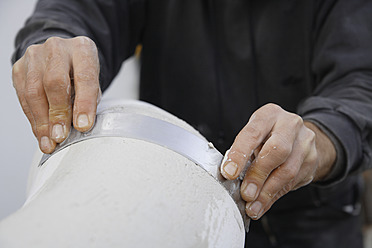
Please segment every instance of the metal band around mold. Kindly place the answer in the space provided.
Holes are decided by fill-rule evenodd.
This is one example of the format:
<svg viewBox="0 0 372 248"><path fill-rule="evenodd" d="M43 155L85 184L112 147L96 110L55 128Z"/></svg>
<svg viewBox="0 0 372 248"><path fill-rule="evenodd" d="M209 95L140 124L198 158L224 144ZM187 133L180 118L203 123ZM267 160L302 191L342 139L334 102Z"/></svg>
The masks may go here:
<svg viewBox="0 0 372 248"><path fill-rule="evenodd" d="M116 112L105 112L97 114L95 126L90 131L82 133L73 128L71 130L68 138L62 143L58 145L53 153L49 154L44 154L39 164L40 167L54 154L63 149L76 143L89 139L101 137L121 137L137 139L145 141L159 145L178 153L189 159L201 167L224 186L237 205L240 211L244 221L246 231L248 231L249 225L249 219L245 213L245 202L241 199L240 192L240 186L241 182L239 179L233 180L227 180L223 178L220 172L220 166L223 156L212 144L192 133L178 126L168 122L148 116L139 114Z"/></svg>

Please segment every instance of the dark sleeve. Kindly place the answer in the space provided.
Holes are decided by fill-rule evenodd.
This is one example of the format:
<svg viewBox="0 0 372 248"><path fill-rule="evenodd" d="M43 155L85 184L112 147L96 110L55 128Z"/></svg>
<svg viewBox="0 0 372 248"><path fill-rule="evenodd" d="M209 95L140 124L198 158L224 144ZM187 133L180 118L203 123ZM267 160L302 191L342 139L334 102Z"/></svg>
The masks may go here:
<svg viewBox="0 0 372 248"><path fill-rule="evenodd" d="M23 29L21 29L16 38L15 47L16 49L12 58L13 63L21 57L30 45L44 42L48 38L54 36L65 38L69 38L79 36L86 36L91 38L96 44L98 48L101 68L100 79L101 89L105 90L119 70L121 65L124 60L133 54L136 46L141 41L141 35L145 21L145 0L48 0L39 0L33 14L27 21Z"/></svg>
<svg viewBox="0 0 372 248"><path fill-rule="evenodd" d="M312 68L314 81L317 85L314 95L303 101L298 110L305 120L310 120L318 124L330 137L335 144L338 154L336 165L330 178L322 183L328 185L342 181L348 174L360 171L371 167L371 149L370 145L372 121L372 1L368 0L323 0L318 3L314 25Z"/></svg>

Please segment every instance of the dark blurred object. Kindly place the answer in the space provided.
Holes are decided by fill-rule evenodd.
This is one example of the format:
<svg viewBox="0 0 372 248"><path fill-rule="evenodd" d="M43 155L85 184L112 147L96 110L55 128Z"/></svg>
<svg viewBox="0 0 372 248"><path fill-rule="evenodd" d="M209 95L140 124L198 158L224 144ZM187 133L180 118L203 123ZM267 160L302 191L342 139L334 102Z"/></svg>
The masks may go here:
<svg viewBox="0 0 372 248"><path fill-rule="evenodd" d="M365 183L365 186L363 200L364 209L365 221L365 225L372 225L372 170L366 170L363 175Z"/></svg>
<svg viewBox="0 0 372 248"><path fill-rule="evenodd" d="M372 246L372 170L368 170L363 173L365 184L363 198L363 203L364 225L363 229L364 239L364 247L367 248L371 248Z"/></svg>

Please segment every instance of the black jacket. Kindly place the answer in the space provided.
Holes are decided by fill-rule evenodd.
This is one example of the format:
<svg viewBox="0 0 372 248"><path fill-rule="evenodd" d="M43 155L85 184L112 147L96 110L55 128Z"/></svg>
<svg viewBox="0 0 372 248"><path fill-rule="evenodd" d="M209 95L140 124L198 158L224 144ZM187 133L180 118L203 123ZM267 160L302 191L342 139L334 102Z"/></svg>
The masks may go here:
<svg viewBox="0 0 372 248"><path fill-rule="evenodd" d="M32 16L17 36L13 62L21 56L30 44L42 42L50 36L71 37L85 34L93 39L99 48L101 68L101 88L106 89L119 70L123 61L132 55L137 44L143 44L140 95L142 99L160 106L192 124L223 152L231 145L235 136L245 124L254 110L266 103L272 102L278 104L288 111L297 112L305 119L314 121L329 135L337 147L338 159L336 171L327 183L342 182L350 173L371 167L371 149L369 145L372 123L372 1L366 0L256 0L158 0L154 1L146 0L40 0Z"/></svg>

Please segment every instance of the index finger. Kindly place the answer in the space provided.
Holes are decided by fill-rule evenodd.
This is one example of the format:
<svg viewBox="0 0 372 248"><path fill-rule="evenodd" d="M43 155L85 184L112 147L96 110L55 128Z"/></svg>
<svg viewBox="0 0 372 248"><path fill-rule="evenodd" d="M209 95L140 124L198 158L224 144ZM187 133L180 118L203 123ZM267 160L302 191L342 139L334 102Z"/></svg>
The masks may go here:
<svg viewBox="0 0 372 248"><path fill-rule="evenodd" d="M62 38L52 37L45 42L47 56L47 60L43 80L44 88L49 104L49 117L50 137L57 143L62 143L68 135L71 124L71 91L70 70L71 62L69 57L65 50L65 42Z"/></svg>
<svg viewBox="0 0 372 248"><path fill-rule="evenodd" d="M237 178L240 174L243 169L250 159L255 150L263 143L274 126L277 113L278 109L283 110L278 106L273 104L269 104L264 106L258 110L253 114L244 128L240 132L236 137L234 142L231 148L227 152L221 166L221 174L227 179L232 180Z"/></svg>
<svg viewBox="0 0 372 248"><path fill-rule="evenodd" d="M76 40L72 59L75 94L75 99L73 113L73 122L76 129L83 132L88 131L93 125L95 117L97 105L97 100L100 94L99 77L99 65L97 49L93 41L86 37L77 37Z"/></svg>

